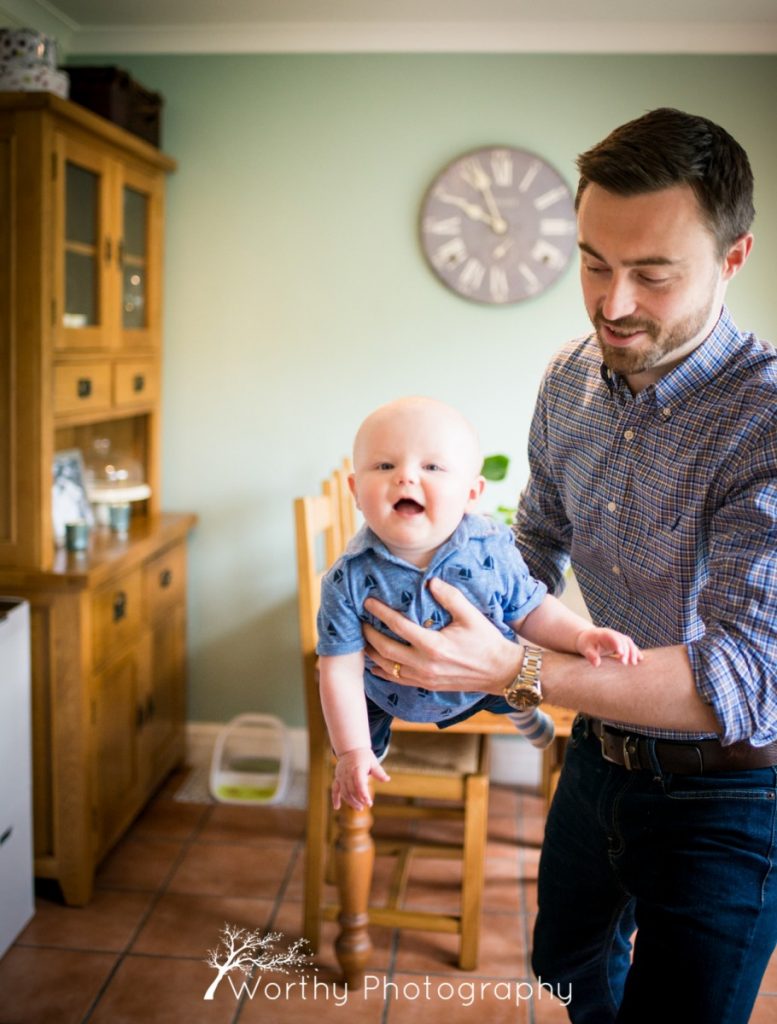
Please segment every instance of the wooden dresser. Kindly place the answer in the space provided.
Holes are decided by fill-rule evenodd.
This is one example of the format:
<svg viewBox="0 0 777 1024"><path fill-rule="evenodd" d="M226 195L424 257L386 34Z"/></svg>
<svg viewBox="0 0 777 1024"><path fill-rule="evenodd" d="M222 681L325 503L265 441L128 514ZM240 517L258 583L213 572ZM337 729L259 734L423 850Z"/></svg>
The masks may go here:
<svg viewBox="0 0 777 1024"><path fill-rule="evenodd" d="M27 598L31 608L33 712L33 783L35 874L58 880L66 903L83 904L91 897L95 867L184 752L185 694L186 544L195 516L164 514L160 508L161 314L165 175L175 169L174 161L147 143L77 105L43 93L0 93L0 594ZM55 452L79 449L87 459L98 441L139 466L152 495L134 504L129 536L122 538L105 526L94 528L85 554L55 547L52 520L52 466Z"/></svg>

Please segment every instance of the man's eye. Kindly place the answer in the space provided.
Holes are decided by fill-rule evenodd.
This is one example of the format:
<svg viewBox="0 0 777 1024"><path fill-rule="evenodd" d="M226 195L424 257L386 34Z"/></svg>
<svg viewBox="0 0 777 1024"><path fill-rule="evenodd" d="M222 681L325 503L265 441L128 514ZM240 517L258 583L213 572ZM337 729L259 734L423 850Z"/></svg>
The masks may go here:
<svg viewBox="0 0 777 1024"><path fill-rule="evenodd" d="M597 275L607 273L610 269L604 266L597 266L588 264L584 264L584 268L586 272L593 275Z"/></svg>
<svg viewBox="0 0 777 1024"><path fill-rule="evenodd" d="M644 274L639 276L643 283L656 286L665 284L670 279L666 277L656 277Z"/></svg>

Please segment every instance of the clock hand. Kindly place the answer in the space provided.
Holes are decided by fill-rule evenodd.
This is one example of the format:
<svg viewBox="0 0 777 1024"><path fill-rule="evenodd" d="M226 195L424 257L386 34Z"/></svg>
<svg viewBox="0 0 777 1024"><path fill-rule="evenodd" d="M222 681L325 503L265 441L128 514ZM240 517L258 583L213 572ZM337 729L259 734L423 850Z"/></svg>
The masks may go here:
<svg viewBox="0 0 777 1024"><path fill-rule="evenodd" d="M461 197L441 191L437 191L436 196L442 201L457 206L471 219L488 224L493 230L498 232L493 218L488 212L478 205L469 202L465 199Z"/></svg>
<svg viewBox="0 0 777 1024"><path fill-rule="evenodd" d="M477 163L473 163L468 169L468 179L475 189L481 192L492 218L492 228L498 234L504 234L507 230L508 226L501 214L491 191L491 180Z"/></svg>
<svg viewBox="0 0 777 1024"><path fill-rule="evenodd" d="M492 260L498 260L504 257L507 252L514 243L514 239L508 237L501 242L493 251L492 256Z"/></svg>

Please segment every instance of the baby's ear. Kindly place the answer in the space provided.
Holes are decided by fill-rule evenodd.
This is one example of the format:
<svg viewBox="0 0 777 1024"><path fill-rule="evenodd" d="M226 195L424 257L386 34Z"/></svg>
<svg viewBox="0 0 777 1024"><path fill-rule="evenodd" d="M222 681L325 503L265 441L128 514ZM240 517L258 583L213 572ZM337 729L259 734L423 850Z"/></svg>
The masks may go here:
<svg viewBox="0 0 777 1024"><path fill-rule="evenodd" d="M354 498L357 508L360 508L359 503L356 487L355 475L354 473L350 473L347 478L349 488Z"/></svg>
<svg viewBox="0 0 777 1024"><path fill-rule="evenodd" d="M475 505L482 494L486 483L485 478L480 474L474 481L470 489L467 507L470 508Z"/></svg>

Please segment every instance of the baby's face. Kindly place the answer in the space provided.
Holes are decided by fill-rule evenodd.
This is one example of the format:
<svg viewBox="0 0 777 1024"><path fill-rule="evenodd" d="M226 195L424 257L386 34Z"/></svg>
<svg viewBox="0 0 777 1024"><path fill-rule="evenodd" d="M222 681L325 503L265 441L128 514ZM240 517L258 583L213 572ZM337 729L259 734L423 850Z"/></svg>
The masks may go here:
<svg viewBox="0 0 777 1024"><path fill-rule="evenodd" d="M367 523L393 553L414 564L424 565L433 551L453 533L465 512L473 507L483 488L483 479L479 474L481 461L476 437L467 423L456 411L440 403L417 400L383 407L365 421L358 435L354 449L354 472L351 482L353 493Z"/></svg>

